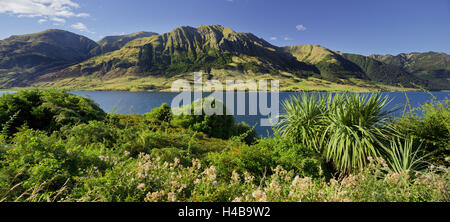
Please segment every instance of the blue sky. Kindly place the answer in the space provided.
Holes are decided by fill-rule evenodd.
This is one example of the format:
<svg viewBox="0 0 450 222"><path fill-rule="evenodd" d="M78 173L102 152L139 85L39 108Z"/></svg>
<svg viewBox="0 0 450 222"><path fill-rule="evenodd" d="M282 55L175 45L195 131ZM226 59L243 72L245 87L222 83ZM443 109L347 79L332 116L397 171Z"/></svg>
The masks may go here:
<svg viewBox="0 0 450 222"><path fill-rule="evenodd" d="M372 54L396 54L404 52L417 52L436 51L450 54L450 0L379 0L375 1L353 0L192 0L129 0L125 1L111 0L0 0L0 40L15 34L33 33L51 28L65 29L98 40L104 36L130 33L138 31L149 31L164 33L182 25L197 26L204 24L219 24L233 29L239 32L251 32L277 46L305 44L319 44L334 50L367 55Z"/></svg>

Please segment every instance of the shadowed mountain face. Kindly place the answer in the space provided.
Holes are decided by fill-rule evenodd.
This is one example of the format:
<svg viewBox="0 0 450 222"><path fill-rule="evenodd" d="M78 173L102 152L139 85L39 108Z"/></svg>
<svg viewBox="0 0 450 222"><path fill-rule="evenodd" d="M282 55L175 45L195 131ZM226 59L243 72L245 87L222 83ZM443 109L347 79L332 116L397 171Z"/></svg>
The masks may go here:
<svg viewBox="0 0 450 222"><path fill-rule="evenodd" d="M240 33L218 25L208 26L204 25L197 28L189 27L180 27L168 33L162 34L143 32L127 35L106 37L97 43L84 37L69 32L58 30L50 30L31 35L13 36L0 42L0 87L27 86L42 82L54 82L81 77L109 80L125 77L142 78L166 78L197 71L203 71L210 74L209 78L214 78L218 70L225 70L220 72L221 78L242 79L250 75L269 76L287 78L304 79L312 77L338 83L349 83L355 80L369 84L402 85L406 87L413 87L417 84L432 89L449 89L448 81L449 77L449 56L442 53L424 53L402 54L398 56L365 56L334 51L317 45L309 45L291 46L280 48L250 33Z"/></svg>
<svg viewBox="0 0 450 222"><path fill-rule="evenodd" d="M408 72L419 78L427 80L431 83L427 86L430 88L441 89L449 89L450 83L450 56L444 53L429 52L427 53L420 53L400 54L396 56L388 55L371 55L370 57L384 63L399 67Z"/></svg>
<svg viewBox="0 0 450 222"><path fill-rule="evenodd" d="M149 32L138 32L127 35L111 36L108 36L97 42L99 46L93 49L91 52L92 55L99 55L117 50L118 50L124 46L131 41L135 40L136 39L148 37L156 35L158 35L157 33Z"/></svg>
<svg viewBox="0 0 450 222"><path fill-rule="evenodd" d="M337 81L341 79L356 78L389 85L396 85L400 84L406 87L414 87L413 84L424 85L428 84L427 80L423 80L416 77L399 67L383 63L372 58L360 55L343 53L335 51L316 45L301 45L299 46L293 46L285 47L284 50L292 54L300 61L314 64L320 71L322 78L332 81Z"/></svg>
<svg viewBox="0 0 450 222"><path fill-rule="evenodd" d="M27 35L13 36L4 40L0 41L0 87L22 86L26 86L28 81L32 79L39 74L57 70L82 61L89 58L91 50L98 46L95 42L85 37L61 30L49 30L38 33Z"/></svg>

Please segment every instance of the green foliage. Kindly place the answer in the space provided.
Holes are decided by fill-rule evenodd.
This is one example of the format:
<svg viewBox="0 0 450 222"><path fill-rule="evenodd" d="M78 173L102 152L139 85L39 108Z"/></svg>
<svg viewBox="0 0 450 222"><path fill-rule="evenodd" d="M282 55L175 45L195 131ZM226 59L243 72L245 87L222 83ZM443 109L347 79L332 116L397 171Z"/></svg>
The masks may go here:
<svg viewBox="0 0 450 222"><path fill-rule="evenodd" d="M10 145L1 144L5 150L5 155L0 161L0 199L11 201L51 201L65 195L64 193L73 186L77 176L81 176L89 168L94 167L98 169L104 169L108 165L100 160L96 154L86 149L75 148L54 136L48 136L42 132L29 129L24 129L16 135Z"/></svg>
<svg viewBox="0 0 450 222"><path fill-rule="evenodd" d="M167 103L163 103L161 107L156 108L152 110L152 112L145 114L144 115L154 119L156 119L163 122L171 122L173 118L172 110L168 104Z"/></svg>
<svg viewBox="0 0 450 222"><path fill-rule="evenodd" d="M258 141L259 137L255 130L246 123L245 122L241 122L236 124L236 134L240 137L241 137L244 142L248 145L252 145L256 143Z"/></svg>
<svg viewBox="0 0 450 222"><path fill-rule="evenodd" d="M324 149L324 153L328 161L332 161L338 170L345 173L362 169L367 163L367 157L379 157L384 147L383 143L389 135L385 128L391 111L385 109L388 102L387 96L383 98L378 94L365 95L353 94L336 94L329 106L329 114L325 117L326 127L323 134L322 141L326 142Z"/></svg>
<svg viewBox="0 0 450 222"><path fill-rule="evenodd" d="M399 173L417 171L421 170L426 167L425 160L426 156L421 155L420 151L421 147L421 144L417 146L414 142L414 137L405 139L403 142L400 138L394 138L391 142L390 149L387 150L387 160L389 165L394 172Z"/></svg>
<svg viewBox="0 0 450 222"><path fill-rule="evenodd" d="M444 167L428 167L424 164L428 157L423 154L425 146L419 146L422 142L419 137L412 138L399 133L393 140L392 131L386 131L385 112L382 108L386 101L377 95L342 95L315 97L324 99L324 112L321 117L323 134L318 134L323 145L321 149L310 149L297 133L277 135L272 138L245 140L252 128L245 124L234 124L229 128L238 132L228 140L209 137L205 133L193 131L189 125L185 128L170 122L161 121L160 115L126 115L110 114L101 120L79 121L61 121L61 127L50 128L43 131L29 128L25 125L14 134L0 135L0 202L7 201L49 202L58 201L99 201L120 202L125 201L180 202L277 201L325 201L329 202L354 201L384 202L413 201L449 201L448 185L450 180L448 169ZM45 97L58 107L78 100L77 107L85 102L53 92L36 91L35 93L20 93L22 100L14 100L15 96L0 101L22 101L21 106L41 107L40 97ZM416 121L425 121L427 114L436 119L438 114L445 116L436 104ZM405 117L392 123L402 131L406 131L410 119ZM14 117L13 108L10 115L3 126L14 125L22 111ZM314 102L308 98L297 98L296 102L303 109ZM333 167L328 160L341 172L339 179L334 179ZM435 140L444 140L443 135L433 133ZM291 111L302 115L308 111L298 111L293 107ZM331 158L327 158L328 149L333 150ZM298 124L297 120L282 124ZM448 126L446 122L438 127ZM376 156L371 155L374 148Z"/></svg>
<svg viewBox="0 0 450 222"><path fill-rule="evenodd" d="M327 160L334 164L335 168L342 173L348 173L352 171L358 171L366 165L368 157L376 157L380 156L384 148L384 142L389 134L386 128L390 111L386 111L386 106L388 102L387 98L383 98L378 94L363 95L357 94L330 94L324 95L310 94L302 94L302 97L292 97L283 104L285 114L282 114L280 122L276 129L279 134L293 142L300 144L325 156Z"/></svg>
<svg viewBox="0 0 450 222"><path fill-rule="evenodd" d="M224 139L228 139L235 135L235 126L234 117L231 115L225 115L228 113L226 108L224 104L220 101L213 99L209 98L205 98L205 99L194 101L191 106L181 107L174 119L174 124L189 129L200 132L202 132L211 137ZM206 114L203 108L207 104L211 104L211 107L221 109L224 115L220 115L215 114L211 115ZM187 115L182 111L187 111Z"/></svg>
<svg viewBox="0 0 450 222"><path fill-rule="evenodd" d="M15 123L18 121L18 116L20 112L20 110L19 110L12 116L11 116L10 120L7 121L2 127L2 135L6 138L7 138L12 135L14 131L15 131L14 126L18 124Z"/></svg>
<svg viewBox="0 0 450 222"><path fill-rule="evenodd" d="M73 125L79 123L86 123L91 120L103 120L106 115L92 100L55 90L42 91L34 89L35 90L26 90L20 91L14 94L6 94L0 97L0 124L2 128L6 127L4 132L9 134L9 136L16 132L16 128L20 127L26 123L30 128L51 131L67 125Z"/></svg>
<svg viewBox="0 0 450 222"><path fill-rule="evenodd" d="M433 101L425 104L417 109L412 110L393 123L393 128L405 137L409 136L413 136L423 143L423 148L422 155L425 153L430 155L429 158L432 163L437 164L449 164L444 160L450 156L450 100L446 99L444 102L437 101Z"/></svg>
<svg viewBox="0 0 450 222"><path fill-rule="evenodd" d="M309 95L304 93L299 96L294 96L283 102L282 106L285 113L280 116L280 121L278 125L275 129L281 135L293 141L293 142L303 144L304 146L316 151L320 152L321 148L321 137L323 134L325 124L324 119L327 114L327 99L330 99L331 93L328 97L317 94L313 94Z"/></svg>
<svg viewBox="0 0 450 222"><path fill-rule="evenodd" d="M262 139L257 144L250 146L243 144L234 145L231 149L222 151L221 153L212 153L208 155L208 159L211 165L216 166L218 177L226 180L232 176L232 172L236 172L240 174L247 172L259 180L267 176L272 175L274 167L281 166L287 170L294 172L297 175L318 178L324 175L323 164L318 155L311 151L280 137L272 139Z"/></svg>

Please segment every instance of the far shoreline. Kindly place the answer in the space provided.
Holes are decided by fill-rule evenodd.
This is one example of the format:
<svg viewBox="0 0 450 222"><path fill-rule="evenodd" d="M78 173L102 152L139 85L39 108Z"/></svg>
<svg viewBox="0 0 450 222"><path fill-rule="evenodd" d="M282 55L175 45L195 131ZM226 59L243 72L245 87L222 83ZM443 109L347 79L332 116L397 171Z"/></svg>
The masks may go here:
<svg viewBox="0 0 450 222"><path fill-rule="evenodd" d="M54 88L27 87L23 87L19 88L14 88L0 89L1 92L15 92L23 90L29 90L33 89L44 90L51 90L53 89L66 91L89 92L133 92L140 93L138 92L157 93L180 93L184 91L173 92L169 90L134 90L112 89L86 89ZM405 92L450 92L450 90L429 90L415 89L407 88L409 89L387 90L365 90L361 91L353 90L337 90L333 89L327 90L280 90L279 93L300 93L305 92L310 93L308 92L321 93L329 92L338 93L382 93ZM223 90L223 92L235 91L236 92L259 92L261 91L239 90ZM215 91L200 91L206 93L211 93ZM195 90L190 90L190 92L200 92Z"/></svg>

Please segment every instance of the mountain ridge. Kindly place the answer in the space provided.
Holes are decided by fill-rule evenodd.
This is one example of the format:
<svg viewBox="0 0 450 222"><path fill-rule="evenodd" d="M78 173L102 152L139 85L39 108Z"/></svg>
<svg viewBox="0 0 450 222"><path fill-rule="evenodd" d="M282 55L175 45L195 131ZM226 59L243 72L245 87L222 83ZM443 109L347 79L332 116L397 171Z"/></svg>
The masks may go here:
<svg viewBox="0 0 450 222"><path fill-rule="evenodd" d="M63 80L68 88L80 79L85 78L100 82L117 80L117 84L127 84L127 80L119 81L125 78L140 79L151 82L168 81L173 78L196 71L204 71L210 79L224 79L228 77L280 78L284 79L295 88L295 84L311 80L329 82L325 84L357 84L376 88L380 85L412 87L419 85L431 89L449 89L448 85L439 82L448 76L447 71L441 77L433 68L442 66L447 70L448 66L448 55L441 53L442 61L434 62L433 66L427 67L433 75L420 74L424 70L411 69L412 64L417 64L426 59L431 60L425 54L410 56L406 53L398 57L377 55L365 56L335 51L319 45L304 45L280 47L275 46L251 33L236 32L231 29L218 25L203 25L196 28L188 26L179 27L167 33L159 34L151 32L139 32L127 35L106 37L98 42L90 42L88 55L72 63L28 75L24 75L23 85L8 81L8 73L12 69L0 65L0 87L56 85ZM33 35L42 35L46 33L61 32L62 30L47 30ZM0 56L6 53L2 49L3 39L0 43ZM414 63L404 58L415 58Z"/></svg>

